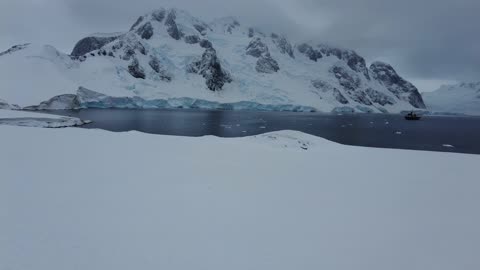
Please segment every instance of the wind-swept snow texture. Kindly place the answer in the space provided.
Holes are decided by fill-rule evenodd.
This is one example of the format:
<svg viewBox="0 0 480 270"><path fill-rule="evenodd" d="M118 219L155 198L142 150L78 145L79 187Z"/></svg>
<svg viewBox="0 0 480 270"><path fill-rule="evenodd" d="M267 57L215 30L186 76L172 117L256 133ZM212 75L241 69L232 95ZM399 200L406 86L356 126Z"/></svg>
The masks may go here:
<svg viewBox="0 0 480 270"><path fill-rule="evenodd" d="M478 167L480 156L367 148L344 146L298 132L284 131L246 138L224 139L213 137L194 138L151 135L136 132L113 133L97 130L69 129L38 129L0 126L0 269L18 270L113 269L120 270L143 269L280 270L303 269L368 270L449 270L453 269L480 270L480 228Z"/></svg>
<svg viewBox="0 0 480 270"><path fill-rule="evenodd" d="M80 39L70 55L59 52L52 46L25 45L17 46L0 55L0 98L23 107L33 106L37 109L49 109L49 106L38 106L41 102L66 94L75 94L80 86L110 97L137 97L148 101L186 98L211 102L215 104L227 104L244 102L272 108L297 107L308 107L327 112L347 107L356 112L398 112L415 108L425 108L422 99L415 87L401 78L390 65L377 62L368 68L364 59L353 51L310 42L295 42L277 33L265 33L257 29L243 24L233 18L225 18L206 23L184 11L175 9L159 9L140 17L126 33L96 34Z"/></svg>
<svg viewBox="0 0 480 270"><path fill-rule="evenodd" d="M433 92L423 93L423 97L428 107L428 109L434 112L451 113L455 113L480 116L480 82L475 83L462 83L455 85L446 85Z"/></svg>
<svg viewBox="0 0 480 270"><path fill-rule="evenodd" d="M47 114L19 111L0 109L0 125L20 126L29 127L57 128L79 126L86 124L90 122L89 120L84 121L77 118L71 117L58 116Z"/></svg>

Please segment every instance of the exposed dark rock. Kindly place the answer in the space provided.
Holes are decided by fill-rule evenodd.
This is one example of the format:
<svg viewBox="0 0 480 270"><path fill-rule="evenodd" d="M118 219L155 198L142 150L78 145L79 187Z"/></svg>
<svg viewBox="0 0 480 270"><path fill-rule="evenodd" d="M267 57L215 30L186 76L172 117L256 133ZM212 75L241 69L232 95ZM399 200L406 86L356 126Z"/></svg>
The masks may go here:
<svg viewBox="0 0 480 270"><path fill-rule="evenodd" d="M361 81L358 75L340 66L335 66L330 70L335 76L338 80L340 84L345 90L349 97L353 100L357 102L369 106L374 104L369 100L367 95L360 88Z"/></svg>
<svg viewBox="0 0 480 270"><path fill-rule="evenodd" d="M123 53L120 57L124 60L128 61L129 60L138 52L144 55L148 54L147 53L146 49L141 42L137 40L138 39L135 35L131 36L130 36L128 40L120 40L115 44L112 47L113 52L120 51Z"/></svg>
<svg viewBox="0 0 480 270"><path fill-rule="evenodd" d="M360 90L354 91L346 90L347 93L351 99L361 104L363 104L369 106L373 105L373 104L369 99L367 95L364 91Z"/></svg>
<svg viewBox="0 0 480 270"><path fill-rule="evenodd" d="M209 29L209 26L205 24L195 24L194 27L199 33L203 36L207 34L207 29Z"/></svg>
<svg viewBox="0 0 480 270"><path fill-rule="evenodd" d="M46 101L41 102L39 105L27 107L23 109L30 110L68 110L77 109L81 106L77 98L77 95L71 94L66 94L62 95L56 96Z"/></svg>
<svg viewBox="0 0 480 270"><path fill-rule="evenodd" d="M130 29L130 31L134 30L139 24L143 22L144 18L143 16L140 16L137 20L132 26Z"/></svg>
<svg viewBox="0 0 480 270"><path fill-rule="evenodd" d="M267 45L265 45L259 37L252 39L246 49L246 54L257 58L261 57L263 55L269 54L269 51Z"/></svg>
<svg viewBox="0 0 480 270"><path fill-rule="evenodd" d="M234 29L239 26L240 26L240 24L237 20L233 19L234 20L230 23L226 25L226 31L231 34L232 34Z"/></svg>
<svg viewBox="0 0 480 270"><path fill-rule="evenodd" d="M109 51L108 56L113 57L115 57L113 53L114 52L110 52Z"/></svg>
<svg viewBox="0 0 480 270"><path fill-rule="evenodd" d="M345 61L349 67L353 70L357 72L363 73L366 78L370 79L368 68L366 67L366 63L364 58L358 55L355 51L336 48L324 45L320 45L318 46L322 54L327 56L331 56L331 55L335 56L340 60Z"/></svg>
<svg viewBox="0 0 480 270"><path fill-rule="evenodd" d="M333 95L338 102L342 104L348 104L349 102L342 93L338 89L334 88L333 93Z"/></svg>
<svg viewBox="0 0 480 270"><path fill-rule="evenodd" d="M252 39L246 49L246 54L254 57L258 58L256 65L256 71L260 73L266 73L268 74L276 72L280 69L277 61L270 56L269 50L266 44L262 42L261 38L257 37Z"/></svg>
<svg viewBox="0 0 480 270"><path fill-rule="evenodd" d="M72 51L71 55L74 56L81 56L101 48L107 44L117 39L119 37L117 36L115 37L88 37L84 38L78 42L77 43Z"/></svg>
<svg viewBox="0 0 480 270"><path fill-rule="evenodd" d="M128 67L128 70L129 72L133 77L138 78L145 79L146 76L144 71L142 67L139 64L138 60L134 58L132 62Z"/></svg>
<svg viewBox="0 0 480 270"><path fill-rule="evenodd" d="M261 73L265 73L269 74L277 72L280 69L277 61L275 60L267 53L266 55L262 55L257 61L256 66L256 71Z"/></svg>
<svg viewBox="0 0 480 270"><path fill-rule="evenodd" d="M249 38L250 38L254 37L255 33L255 30L253 28L249 28L248 30L248 34Z"/></svg>
<svg viewBox="0 0 480 270"><path fill-rule="evenodd" d="M166 15L166 13L165 9L161 9L161 10L154 11L152 14L152 18L157 21L161 23L164 19Z"/></svg>
<svg viewBox="0 0 480 270"><path fill-rule="evenodd" d="M200 38L198 36L194 35L188 35L187 37L186 35L184 39L186 43L191 44L196 44L200 42Z"/></svg>
<svg viewBox="0 0 480 270"><path fill-rule="evenodd" d="M212 48L213 46L211 42L205 39L204 39L200 41L200 46L203 48Z"/></svg>
<svg viewBox="0 0 480 270"><path fill-rule="evenodd" d="M145 24L136 31L138 35L139 35L144 39L148 40L149 39L153 36L154 33L152 24L149 22Z"/></svg>
<svg viewBox="0 0 480 270"><path fill-rule="evenodd" d="M322 58L322 54L320 51L316 50L311 46L309 44L303 43L298 46L298 51L303 54L307 56L310 60L317 62L318 60Z"/></svg>
<svg viewBox="0 0 480 270"><path fill-rule="evenodd" d="M331 92L334 97L339 103L344 104L348 104L349 102L341 92L341 91L334 87L328 83L324 81L320 80L314 80L313 82L312 80L312 85L316 88L321 90L324 92Z"/></svg>
<svg viewBox="0 0 480 270"><path fill-rule="evenodd" d="M317 79L312 81L312 85L316 88L323 91L324 92L330 91L334 89L334 87L328 83L322 80Z"/></svg>
<svg viewBox="0 0 480 270"><path fill-rule="evenodd" d="M420 108L422 109L426 108L422 97L415 86L409 82L405 80L397 74L393 67L388 64L380 62L375 62L370 66L370 70L374 79L379 81L391 92L400 99L408 102L416 108Z"/></svg>
<svg viewBox="0 0 480 270"><path fill-rule="evenodd" d="M164 69L159 60L157 57L152 57L149 62L150 67L157 73L160 75L161 80L169 82L172 80L172 76L168 74L168 72Z"/></svg>
<svg viewBox="0 0 480 270"><path fill-rule="evenodd" d="M344 68L340 66L334 66L331 70L331 71L338 80L340 84L341 85L347 90L354 91L359 88L361 81L360 79L357 75L350 72Z"/></svg>
<svg viewBox="0 0 480 270"><path fill-rule="evenodd" d="M293 48L289 41L284 37L281 37L276 34L273 33L271 36L274 43L283 55L284 54L288 54L291 58L295 58L294 55Z"/></svg>
<svg viewBox="0 0 480 270"><path fill-rule="evenodd" d="M14 52L22 50L26 48L31 44L29 43L24 44L16 45L5 51L0 53L0 57L1 56L8 54L14 53Z"/></svg>
<svg viewBox="0 0 480 270"><path fill-rule="evenodd" d="M388 105L386 104L391 105L395 104L395 102L394 98L375 90L370 88L369 88L365 90L366 93L372 102L375 103L379 104L383 106Z"/></svg>
<svg viewBox="0 0 480 270"><path fill-rule="evenodd" d="M224 71L216 54L215 49L211 48L207 48L203 54L201 60L196 62L192 63L188 69L189 72L196 73L202 75L206 80L206 84L209 89L213 91L221 90L225 83L230 83L232 80L228 72Z"/></svg>
<svg viewBox="0 0 480 270"><path fill-rule="evenodd" d="M168 14L166 19L165 24L167 27L167 31L171 37L177 40L180 40L184 35L178 28L177 24L176 23L176 12L173 10L171 10Z"/></svg>

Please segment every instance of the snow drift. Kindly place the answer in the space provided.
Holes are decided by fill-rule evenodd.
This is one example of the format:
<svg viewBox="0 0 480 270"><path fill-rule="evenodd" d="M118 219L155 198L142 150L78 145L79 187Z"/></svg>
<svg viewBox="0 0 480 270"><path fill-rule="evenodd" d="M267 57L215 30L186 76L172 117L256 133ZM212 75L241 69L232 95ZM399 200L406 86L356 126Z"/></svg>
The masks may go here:
<svg viewBox="0 0 480 270"><path fill-rule="evenodd" d="M223 139L210 136L197 138L150 135L137 132L113 133L97 130L71 129L51 130L0 126L0 239L0 269L21 270L109 269L122 270L140 269L283 270L301 269L370 270L449 270L453 269L480 270L480 232L478 164L480 156L471 155L380 149L344 146L298 132L286 131L245 138Z"/></svg>

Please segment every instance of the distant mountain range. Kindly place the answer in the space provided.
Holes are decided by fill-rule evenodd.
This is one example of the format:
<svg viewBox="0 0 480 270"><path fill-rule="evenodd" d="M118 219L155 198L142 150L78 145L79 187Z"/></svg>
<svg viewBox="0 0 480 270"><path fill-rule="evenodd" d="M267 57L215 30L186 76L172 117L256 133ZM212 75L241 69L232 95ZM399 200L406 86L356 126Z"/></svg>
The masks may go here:
<svg viewBox="0 0 480 270"><path fill-rule="evenodd" d="M415 86L398 75L390 64L375 62L368 67L365 60L354 51L311 42L292 42L288 37L275 33L266 33L257 28L242 24L237 19L229 17L206 23L184 11L176 9L159 9L140 17L127 32L108 34L95 34L81 39L76 45L70 55L62 53L51 46L30 44L18 45L0 54L0 98L10 103L33 109L63 109L83 107L118 108L191 108L307 111L390 112L426 108L422 98Z"/></svg>
<svg viewBox="0 0 480 270"><path fill-rule="evenodd" d="M428 109L434 112L451 113L455 113L471 115L480 115L480 81L475 83L461 83L454 85L446 85L433 92L425 93L422 94Z"/></svg>

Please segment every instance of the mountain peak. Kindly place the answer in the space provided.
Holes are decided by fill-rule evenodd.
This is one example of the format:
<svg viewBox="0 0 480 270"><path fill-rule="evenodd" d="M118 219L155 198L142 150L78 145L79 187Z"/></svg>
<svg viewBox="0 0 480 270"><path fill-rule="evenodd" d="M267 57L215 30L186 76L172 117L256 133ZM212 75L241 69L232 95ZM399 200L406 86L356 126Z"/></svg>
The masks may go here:
<svg viewBox="0 0 480 270"><path fill-rule="evenodd" d="M24 69L29 69L36 64L41 71L29 72L39 74L37 84L57 95L73 84L72 91L82 86L111 97L113 101L104 106L122 106L126 104L114 104L115 97L138 97L148 101L181 98L185 100L205 100L205 104L246 102L242 106L253 104L265 104L269 108L295 108L299 105L324 111L348 110L366 112L396 112L424 106L417 89L398 75L390 65L375 62L368 69L364 58L354 51L332 46L327 43L304 43L296 44L286 36L275 33L263 33L256 28L242 25L236 17L224 17L207 24L184 10L173 8L159 8L140 16L126 33L94 34L81 39L75 46L70 56L60 54L53 50L39 50L35 57L25 58L26 53L7 59L27 64ZM18 79L12 82L12 64L2 61L0 67L6 72L0 73L0 93L12 90L11 96L17 95L13 88L2 88L2 84L18 85ZM60 88L54 83L64 77L65 85ZM30 89L36 86L23 85L22 89ZM156 103L152 101L151 106L161 106L162 102ZM10 102L21 103L14 100L6 99ZM29 49L28 56L34 52ZM181 107L195 106L186 104Z"/></svg>

